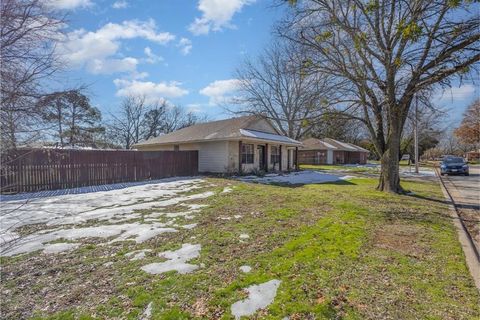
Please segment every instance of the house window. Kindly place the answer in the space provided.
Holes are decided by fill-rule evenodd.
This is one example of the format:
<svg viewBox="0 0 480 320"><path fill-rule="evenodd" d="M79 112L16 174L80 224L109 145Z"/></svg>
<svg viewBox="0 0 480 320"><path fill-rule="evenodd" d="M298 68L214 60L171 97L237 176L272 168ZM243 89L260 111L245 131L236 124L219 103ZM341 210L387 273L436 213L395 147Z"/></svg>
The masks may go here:
<svg viewBox="0 0 480 320"><path fill-rule="evenodd" d="M272 146L271 149L271 157L270 161L272 164L276 164L280 162L279 146Z"/></svg>
<svg viewBox="0 0 480 320"><path fill-rule="evenodd" d="M254 145L252 144L242 144L241 160L242 164L253 164L254 162Z"/></svg>
<svg viewBox="0 0 480 320"><path fill-rule="evenodd" d="M174 145L174 151L179 151L179 145Z"/></svg>

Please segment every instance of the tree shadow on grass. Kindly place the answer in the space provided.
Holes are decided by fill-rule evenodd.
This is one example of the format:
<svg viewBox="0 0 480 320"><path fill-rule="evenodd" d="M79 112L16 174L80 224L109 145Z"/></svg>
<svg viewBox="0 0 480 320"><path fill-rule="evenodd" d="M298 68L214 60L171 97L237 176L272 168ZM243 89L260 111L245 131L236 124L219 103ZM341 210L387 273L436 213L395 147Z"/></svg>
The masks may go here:
<svg viewBox="0 0 480 320"><path fill-rule="evenodd" d="M422 212L417 211L413 212L399 209L390 210L381 212L381 214L385 219L389 221L400 220L406 220L420 222L433 223L437 223L442 220L444 221L451 220L456 218L450 215L448 211L442 212L434 211L436 212L426 211L420 211Z"/></svg>
<svg viewBox="0 0 480 320"><path fill-rule="evenodd" d="M457 202L456 207L460 209L465 209L480 210L480 205L466 204L458 204Z"/></svg>
<svg viewBox="0 0 480 320"><path fill-rule="evenodd" d="M317 183L294 183L296 184L291 183L271 182L251 181L244 181L242 182L250 183L268 185L282 187L291 188L295 188L302 187L306 185L356 185L356 183L351 182L347 180L340 180L338 181L323 182Z"/></svg>
<svg viewBox="0 0 480 320"><path fill-rule="evenodd" d="M406 196L408 197L415 198L423 200L430 201L443 204L451 204L451 202L445 199L441 199L430 197L428 197L416 194L407 194Z"/></svg>

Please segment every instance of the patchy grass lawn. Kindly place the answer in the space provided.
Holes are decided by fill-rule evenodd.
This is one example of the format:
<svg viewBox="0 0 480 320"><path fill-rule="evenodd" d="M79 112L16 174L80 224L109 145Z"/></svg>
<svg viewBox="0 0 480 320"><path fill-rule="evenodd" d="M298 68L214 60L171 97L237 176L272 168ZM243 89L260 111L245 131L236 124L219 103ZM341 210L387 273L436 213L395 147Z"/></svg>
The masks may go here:
<svg viewBox="0 0 480 320"><path fill-rule="evenodd" d="M380 167L368 166L359 166L331 165L308 165L304 164L306 165L300 165L300 168L305 170L309 170L332 171L349 172L353 173L379 173L380 171Z"/></svg>
<svg viewBox="0 0 480 320"><path fill-rule="evenodd" d="M190 191L186 194L214 191L216 196L195 200L195 204L208 204L191 220L179 215L175 223L179 225L197 223L196 227L172 233L164 233L144 242L120 241L106 245L93 240L75 250L52 255L36 252L23 255L2 258L2 295L1 308L4 318L15 319L33 317L37 319L109 319L118 318L137 319L151 302L152 319L231 319L230 305L247 297L244 288L276 279L281 281L273 303L255 314L253 318L280 319L287 316L291 319L478 319L480 315L480 296L471 279L439 186L432 182L404 182L402 186L414 192L415 196L385 194L375 191L376 179L364 177L347 181L293 187L247 183L231 180L208 178L201 188ZM180 274L175 271L154 275L142 271L141 266L161 261L156 253L180 249L184 243L201 244L200 255L188 262L200 266L192 273ZM131 261L125 254L140 249L150 249L143 259ZM161 209L170 212L182 212L179 204ZM141 211L144 220L158 209L146 209ZM253 269L247 274L238 269L245 264ZM228 185L233 192L221 192Z"/></svg>

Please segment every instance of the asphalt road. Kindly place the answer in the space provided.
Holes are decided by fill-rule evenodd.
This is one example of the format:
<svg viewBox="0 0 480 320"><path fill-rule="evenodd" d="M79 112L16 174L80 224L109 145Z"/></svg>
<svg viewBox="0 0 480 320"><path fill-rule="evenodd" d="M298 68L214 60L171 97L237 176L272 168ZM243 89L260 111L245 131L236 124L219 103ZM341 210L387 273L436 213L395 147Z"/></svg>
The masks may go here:
<svg viewBox="0 0 480 320"><path fill-rule="evenodd" d="M480 210L480 166L470 166L470 176L464 176L454 175L444 176L444 181L446 186L448 190L451 194L455 202L459 208Z"/></svg>

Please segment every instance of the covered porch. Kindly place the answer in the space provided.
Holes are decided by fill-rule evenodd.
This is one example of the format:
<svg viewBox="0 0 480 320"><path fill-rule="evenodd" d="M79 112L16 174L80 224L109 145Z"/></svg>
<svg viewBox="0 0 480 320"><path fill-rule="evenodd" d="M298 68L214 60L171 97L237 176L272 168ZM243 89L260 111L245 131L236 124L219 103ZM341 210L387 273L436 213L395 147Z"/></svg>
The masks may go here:
<svg viewBox="0 0 480 320"><path fill-rule="evenodd" d="M242 173L246 173L256 171L271 172L298 170L298 146L279 143L272 141L267 142L249 139L241 140L236 143L238 149L237 153L238 157L235 162L239 172Z"/></svg>

